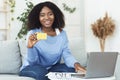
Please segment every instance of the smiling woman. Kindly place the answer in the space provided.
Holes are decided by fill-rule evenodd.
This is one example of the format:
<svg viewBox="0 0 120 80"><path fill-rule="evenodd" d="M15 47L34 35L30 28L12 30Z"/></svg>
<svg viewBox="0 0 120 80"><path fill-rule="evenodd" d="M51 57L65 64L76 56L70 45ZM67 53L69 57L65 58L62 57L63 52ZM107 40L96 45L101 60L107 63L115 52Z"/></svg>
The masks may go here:
<svg viewBox="0 0 120 80"><path fill-rule="evenodd" d="M76 59L72 55L68 45L69 43L66 32L63 28L65 27L65 25L64 16L62 12L54 3L47 1L48 2L44 2L40 3L33 7L28 16L28 23L27 27L29 31L28 31L26 39L27 51L27 57L25 60L25 62L21 68L20 75L21 76L26 76L35 78L37 80L49 80L45 75L49 72L75 72L81 71L85 72L85 70ZM62 57L65 63L60 63L61 59ZM42 38L44 37L40 34L46 34L45 39ZM38 38L39 35L39 40Z"/></svg>
<svg viewBox="0 0 120 80"><path fill-rule="evenodd" d="M39 17L41 24L45 27L51 27L54 21L54 15L52 11L47 7L43 7L43 8L40 13L40 17L39 15L40 19Z"/></svg>

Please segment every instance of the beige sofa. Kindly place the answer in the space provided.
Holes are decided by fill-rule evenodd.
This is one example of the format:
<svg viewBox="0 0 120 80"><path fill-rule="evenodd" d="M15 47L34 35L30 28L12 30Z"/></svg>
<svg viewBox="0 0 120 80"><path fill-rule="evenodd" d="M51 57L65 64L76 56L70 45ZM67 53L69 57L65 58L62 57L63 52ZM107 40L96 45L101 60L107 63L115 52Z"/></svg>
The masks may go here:
<svg viewBox="0 0 120 80"><path fill-rule="evenodd" d="M32 78L26 77L22 77L18 76L19 71L22 64L24 60L26 52L25 40L9 40L7 41L0 41L0 80L35 80ZM70 42L70 47L71 51L77 60L84 66L86 66L87 56L86 52L85 51L84 42L81 41L83 40L77 39L71 39ZM117 65L115 73L115 75L117 78L117 80L120 80L120 58L118 58Z"/></svg>

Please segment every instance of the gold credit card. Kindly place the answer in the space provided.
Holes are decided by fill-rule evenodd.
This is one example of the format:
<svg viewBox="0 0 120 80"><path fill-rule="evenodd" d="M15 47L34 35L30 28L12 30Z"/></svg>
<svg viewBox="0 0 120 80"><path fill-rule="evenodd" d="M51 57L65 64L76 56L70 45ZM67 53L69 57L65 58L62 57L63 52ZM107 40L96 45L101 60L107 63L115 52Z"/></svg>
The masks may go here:
<svg viewBox="0 0 120 80"><path fill-rule="evenodd" d="M47 34L46 33L42 33L38 32L36 36L37 38L37 40L44 39L44 40L47 39Z"/></svg>

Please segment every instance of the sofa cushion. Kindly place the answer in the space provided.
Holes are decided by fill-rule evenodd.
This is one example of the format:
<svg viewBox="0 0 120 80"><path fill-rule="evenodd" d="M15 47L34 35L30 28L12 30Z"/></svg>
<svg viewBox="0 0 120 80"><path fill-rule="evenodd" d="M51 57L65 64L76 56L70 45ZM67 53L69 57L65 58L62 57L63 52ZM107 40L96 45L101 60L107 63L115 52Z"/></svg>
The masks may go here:
<svg viewBox="0 0 120 80"><path fill-rule="evenodd" d="M26 40L18 40L20 49L20 51L22 59L22 63L23 63L26 56L27 50L26 44Z"/></svg>
<svg viewBox="0 0 120 80"><path fill-rule="evenodd" d="M35 79L28 77L15 75L10 74L12 75L8 74L0 74L0 80L35 80Z"/></svg>
<svg viewBox="0 0 120 80"><path fill-rule="evenodd" d="M11 40L7 40L9 41L0 41L0 73L18 73L21 65L21 61L19 49L18 44L18 42L14 40L15 41Z"/></svg>
<svg viewBox="0 0 120 80"><path fill-rule="evenodd" d="M84 40L83 40L80 38L71 38L73 39L69 39L69 43L71 52L73 55L78 61L82 66L86 66L87 60L87 53L85 51L85 47Z"/></svg>

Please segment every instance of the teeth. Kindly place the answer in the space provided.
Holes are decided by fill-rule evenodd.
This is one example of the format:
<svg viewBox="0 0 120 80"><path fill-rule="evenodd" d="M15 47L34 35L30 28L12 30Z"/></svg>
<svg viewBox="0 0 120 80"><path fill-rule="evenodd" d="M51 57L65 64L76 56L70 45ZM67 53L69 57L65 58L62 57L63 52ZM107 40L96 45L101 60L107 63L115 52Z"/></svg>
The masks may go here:
<svg viewBox="0 0 120 80"><path fill-rule="evenodd" d="M49 24L51 22L49 21L45 21L46 24Z"/></svg>

